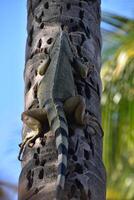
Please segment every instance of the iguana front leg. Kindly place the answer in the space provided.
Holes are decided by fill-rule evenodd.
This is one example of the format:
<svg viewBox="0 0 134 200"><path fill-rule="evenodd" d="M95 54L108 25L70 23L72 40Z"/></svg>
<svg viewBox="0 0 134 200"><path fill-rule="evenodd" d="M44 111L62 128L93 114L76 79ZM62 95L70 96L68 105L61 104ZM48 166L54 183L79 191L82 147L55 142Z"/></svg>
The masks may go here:
<svg viewBox="0 0 134 200"><path fill-rule="evenodd" d="M26 124L28 128L29 128L33 131L33 135L29 136L30 137L25 137L21 144L18 146L20 146L20 150L19 154L18 159L21 160L21 155L25 147L28 145L32 147L35 142L35 140L41 135L43 131L43 127L42 123L46 123L45 122L47 119L47 117L45 109L40 109L36 108L38 109L31 109L24 112L22 114L21 118L24 124Z"/></svg>
<svg viewBox="0 0 134 200"><path fill-rule="evenodd" d="M77 124L81 125L85 125L87 120L86 121L87 117L87 116L85 112L86 107L85 100L81 95L79 95L71 97L64 102L64 110L67 115L72 115L70 114L74 113L74 117L76 121Z"/></svg>
<svg viewBox="0 0 134 200"><path fill-rule="evenodd" d="M78 57L74 60L73 65L76 71L78 71L80 75L82 78L86 78L88 74L89 69L89 65L88 67L89 63L83 63Z"/></svg>

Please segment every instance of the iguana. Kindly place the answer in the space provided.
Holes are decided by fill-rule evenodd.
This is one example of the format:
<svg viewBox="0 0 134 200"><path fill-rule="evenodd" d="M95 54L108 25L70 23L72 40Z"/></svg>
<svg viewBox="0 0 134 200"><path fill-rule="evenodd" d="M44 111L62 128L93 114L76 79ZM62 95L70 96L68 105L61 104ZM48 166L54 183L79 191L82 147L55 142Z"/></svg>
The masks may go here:
<svg viewBox="0 0 134 200"><path fill-rule="evenodd" d="M22 143L19 158L20 160L21 153L25 145L33 142L38 136L39 138L42 131L42 128L46 120L48 120L50 128L55 135L56 146L58 153L58 167L57 190L57 196L60 191L64 189L65 177L67 166L68 142L68 129L67 120L65 115L69 115L74 113L74 117L77 124L84 125L86 120L85 107L85 101L83 97L77 94L77 92L74 81L71 63L74 57L70 43L68 35L65 31L60 31L57 35L55 42L49 56L50 59L48 67L46 64L38 67L38 73L44 76L38 86L37 92L37 96L39 103L39 108L29 109L22 113L22 119L25 124L35 132L34 136L25 139Z"/></svg>

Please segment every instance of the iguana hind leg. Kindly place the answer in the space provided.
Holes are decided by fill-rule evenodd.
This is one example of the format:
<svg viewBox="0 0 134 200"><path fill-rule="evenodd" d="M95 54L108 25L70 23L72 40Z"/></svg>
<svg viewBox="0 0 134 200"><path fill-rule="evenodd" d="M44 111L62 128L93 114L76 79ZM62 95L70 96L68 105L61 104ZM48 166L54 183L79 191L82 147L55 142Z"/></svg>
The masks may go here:
<svg viewBox="0 0 134 200"><path fill-rule="evenodd" d="M77 58L75 61L77 63L75 64L76 66L74 67L78 68L75 70L78 70L80 74L80 75L82 78L86 78L89 70L88 67L88 63L82 63L82 61L81 60Z"/></svg>
<svg viewBox="0 0 134 200"><path fill-rule="evenodd" d="M47 119L47 117L45 109L41 109L37 108L38 109L31 109L24 112L22 114L21 118L24 124L26 124L27 127L31 129L33 134L30 136L26 136L22 142L19 146L20 146L20 150L19 154L18 159L21 160L21 155L23 151L27 145L31 147L32 147L35 142L36 139L42 134L43 130L43 123L44 125Z"/></svg>
<svg viewBox="0 0 134 200"><path fill-rule="evenodd" d="M74 113L74 116L77 124L81 125L85 125L86 121L86 116L85 111L86 107L85 100L81 95L79 95L71 97L65 101L64 106L64 110L67 115L69 115L73 113Z"/></svg>

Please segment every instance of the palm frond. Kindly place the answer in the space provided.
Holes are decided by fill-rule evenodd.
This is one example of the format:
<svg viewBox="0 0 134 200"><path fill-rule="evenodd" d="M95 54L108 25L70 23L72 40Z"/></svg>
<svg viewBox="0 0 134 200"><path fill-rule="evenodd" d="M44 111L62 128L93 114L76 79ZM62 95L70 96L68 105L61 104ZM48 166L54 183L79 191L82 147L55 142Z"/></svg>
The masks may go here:
<svg viewBox="0 0 134 200"><path fill-rule="evenodd" d="M102 108L103 126L105 134L104 143L104 160L107 168L108 180L108 192L107 199L111 199L111 195L121 199L125 196L127 200L128 199L134 199L134 193L132 188L134 187L134 176L132 175L134 170L134 155L133 151L134 147L134 106L134 75L133 77L134 71L134 30L133 32L134 25L134 21L121 16L116 15L109 13L103 13L103 20L107 23L111 25L111 31L102 31L105 36L103 50L103 60L102 74L103 85Z"/></svg>

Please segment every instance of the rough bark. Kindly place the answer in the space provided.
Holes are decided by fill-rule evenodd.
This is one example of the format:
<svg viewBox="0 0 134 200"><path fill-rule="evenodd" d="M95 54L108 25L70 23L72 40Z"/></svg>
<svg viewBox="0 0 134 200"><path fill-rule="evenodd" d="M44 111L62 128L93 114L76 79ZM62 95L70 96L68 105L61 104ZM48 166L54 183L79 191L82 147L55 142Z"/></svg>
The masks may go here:
<svg viewBox="0 0 134 200"><path fill-rule="evenodd" d="M103 132L101 126L100 101L101 93L101 82L99 73L101 65L100 62L101 40L100 29L100 0L40 0L28 0L27 6L28 14L28 22L27 27L28 35L26 49L26 64L24 73L25 85L25 110L35 107L38 107L37 90L35 83L40 82L40 78L37 75L37 69L40 62L48 52L51 45L49 42L49 38L54 38L60 25L62 29L66 27L72 44L76 49L78 56L85 62L90 62L90 67L88 77L84 79L79 76L74 62L74 76L77 89L79 94L83 95L86 99L86 110L90 117L89 123L84 127L82 128L75 125L71 119L69 122L69 145L68 168L66 176L65 190L63 197L64 200L74 199L93 200L105 200L106 179L105 174L105 169L102 160L102 140ZM26 147L23 154L22 169L19 180L19 200L47 200L55 198L55 186L57 175L57 170L56 166L57 160L57 154L55 146L55 135L50 131L44 134L45 136L37 139L35 144L32 148ZM23 129L23 138L30 134L30 130L24 126Z"/></svg>

